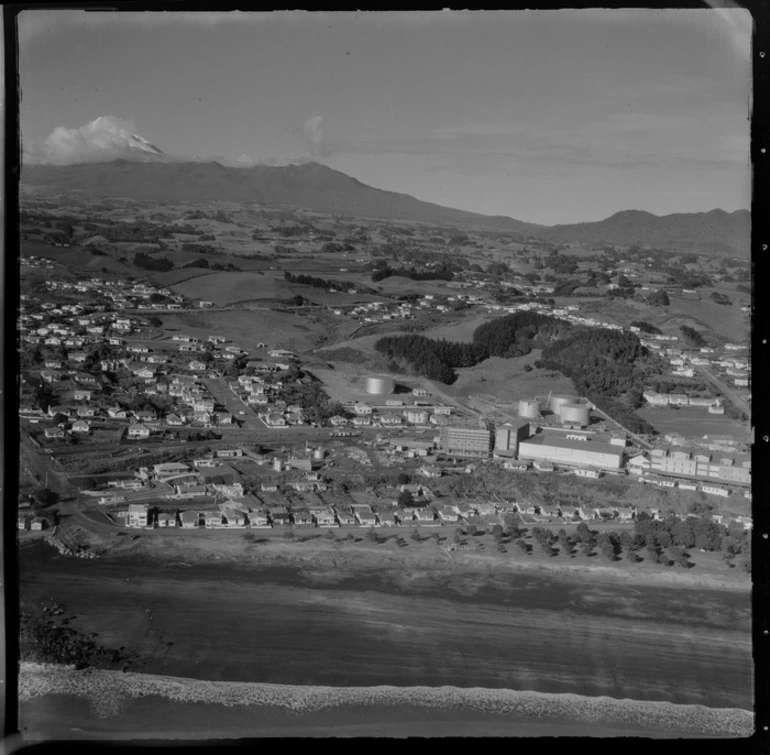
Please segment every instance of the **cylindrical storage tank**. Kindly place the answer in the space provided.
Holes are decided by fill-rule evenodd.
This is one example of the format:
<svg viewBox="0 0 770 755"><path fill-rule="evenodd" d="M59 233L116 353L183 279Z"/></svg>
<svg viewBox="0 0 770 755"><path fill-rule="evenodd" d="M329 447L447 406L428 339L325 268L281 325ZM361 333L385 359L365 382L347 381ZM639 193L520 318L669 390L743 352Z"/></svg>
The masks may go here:
<svg viewBox="0 0 770 755"><path fill-rule="evenodd" d="M384 377L370 376L366 378L365 385L365 393L373 395L387 395L392 393L395 387L394 380L389 377Z"/></svg>
<svg viewBox="0 0 770 755"><path fill-rule="evenodd" d="M315 449L313 453L313 459L317 461L323 460L325 456L325 452L324 449L319 447L319 448Z"/></svg>
<svg viewBox="0 0 770 755"><path fill-rule="evenodd" d="M563 424L576 425L582 427L588 426L590 422L590 411L588 406L580 404L561 404L558 415Z"/></svg>
<svg viewBox="0 0 770 755"><path fill-rule="evenodd" d="M276 458L273 462L273 469L278 472L282 471L282 463L280 459Z"/></svg>
<svg viewBox="0 0 770 755"><path fill-rule="evenodd" d="M562 405L569 404L577 404L579 400L577 396L560 394L554 394L549 397L548 406L549 410L558 416Z"/></svg>
<svg viewBox="0 0 770 755"><path fill-rule="evenodd" d="M527 419L537 419L540 414L540 406L537 401L529 400L520 400L518 406L518 413L520 417Z"/></svg>

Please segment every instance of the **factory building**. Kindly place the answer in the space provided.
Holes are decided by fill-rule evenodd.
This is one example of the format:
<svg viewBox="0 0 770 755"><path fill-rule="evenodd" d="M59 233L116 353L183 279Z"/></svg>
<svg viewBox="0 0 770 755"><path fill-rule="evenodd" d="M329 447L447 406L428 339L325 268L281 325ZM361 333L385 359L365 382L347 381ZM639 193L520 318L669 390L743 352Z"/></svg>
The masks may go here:
<svg viewBox="0 0 770 755"><path fill-rule="evenodd" d="M651 470L668 473L746 484L751 483L751 461L749 455L713 454L709 451L700 449L694 450L683 448L666 448L654 448L651 453Z"/></svg>
<svg viewBox="0 0 770 755"><path fill-rule="evenodd" d="M492 430L483 428L450 426L441 428L440 437L440 448L446 453L459 456L489 457L493 448L494 438Z"/></svg>
<svg viewBox="0 0 770 755"><path fill-rule="evenodd" d="M494 456L514 458L518 452L519 443L527 439L531 433L529 421L519 420L518 421L508 422L497 427L495 433Z"/></svg>
<svg viewBox="0 0 770 755"><path fill-rule="evenodd" d="M623 458L623 448L614 444L540 434L519 443L519 458L525 460L547 461L562 465L575 466L588 466L601 469L620 469Z"/></svg>

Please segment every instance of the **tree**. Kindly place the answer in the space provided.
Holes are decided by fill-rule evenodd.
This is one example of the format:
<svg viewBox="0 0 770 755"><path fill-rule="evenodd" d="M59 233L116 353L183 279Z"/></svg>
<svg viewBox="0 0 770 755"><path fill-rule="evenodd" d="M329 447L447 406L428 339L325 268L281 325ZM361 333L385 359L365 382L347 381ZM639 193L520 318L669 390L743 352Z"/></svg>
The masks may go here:
<svg viewBox="0 0 770 755"><path fill-rule="evenodd" d="M415 526L410 533L410 537L413 541L417 543L421 543L422 541L419 531Z"/></svg>
<svg viewBox="0 0 770 755"><path fill-rule="evenodd" d="M670 301L667 293L664 289L660 289L647 297L647 303L656 307L666 307L670 305Z"/></svg>
<svg viewBox="0 0 770 755"><path fill-rule="evenodd" d="M401 491L398 497L397 502L400 507L408 507L414 504L413 497L411 493L407 491Z"/></svg>
<svg viewBox="0 0 770 755"><path fill-rule="evenodd" d="M516 546L524 553L529 555L530 550L530 546L524 539L520 537L515 540Z"/></svg>
<svg viewBox="0 0 770 755"><path fill-rule="evenodd" d="M503 536L503 527L499 524L495 524L492 528L491 532L494 538L498 543L502 540Z"/></svg>
<svg viewBox="0 0 770 755"><path fill-rule="evenodd" d="M476 535L478 531L478 527L474 524L472 523L467 525L466 530L468 534L472 536Z"/></svg>
<svg viewBox="0 0 770 755"><path fill-rule="evenodd" d="M336 540L336 535L334 531L330 529L326 534L325 536L327 540L334 541Z"/></svg>
<svg viewBox="0 0 770 755"><path fill-rule="evenodd" d="M637 563L640 559L639 555L634 549L628 548L625 552L625 559L631 563Z"/></svg>
<svg viewBox="0 0 770 755"><path fill-rule="evenodd" d="M59 494L55 491L48 487L42 487L35 492L34 497L34 503L41 509L46 509L56 504L60 499Z"/></svg>
<svg viewBox="0 0 770 755"><path fill-rule="evenodd" d="M410 476L404 472L400 472L396 478L396 484L401 485L405 485L410 483Z"/></svg>

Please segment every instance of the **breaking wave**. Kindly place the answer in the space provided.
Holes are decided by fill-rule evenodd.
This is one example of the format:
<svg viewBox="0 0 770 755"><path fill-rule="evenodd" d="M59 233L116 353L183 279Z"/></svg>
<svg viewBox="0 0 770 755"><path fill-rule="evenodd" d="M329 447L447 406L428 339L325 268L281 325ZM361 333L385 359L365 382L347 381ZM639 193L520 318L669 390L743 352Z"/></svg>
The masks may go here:
<svg viewBox="0 0 770 755"><path fill-rule="evenodd" d="M710 736L749 737L755 729L753 712L737 708L713 708L697 705L679 705L671 703L500 689L416 686L412 687L381 686L358 687L307 686L235 682L220 682L107 670L79 670L69 667L24 662L20 665L19 684L19 702L46 695L70 695L88 699L95 715L100 718L117 717L131 701L156 695L170 702L216 704L228 707L239 706L272 707L295 713L314 713L357 706L467 711L489 715L533 719L546 723L549 719L572 720L576 722L634 726Z"/></svg>

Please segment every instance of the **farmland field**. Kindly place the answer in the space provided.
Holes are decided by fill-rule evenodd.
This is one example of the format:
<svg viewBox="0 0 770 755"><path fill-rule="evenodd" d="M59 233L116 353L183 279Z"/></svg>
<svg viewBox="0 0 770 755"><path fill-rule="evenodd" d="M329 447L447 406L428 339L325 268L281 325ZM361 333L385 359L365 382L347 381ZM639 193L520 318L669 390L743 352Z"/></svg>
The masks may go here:
<svg viewBox="0 0 770 755"><path fill-rule="evenodd" d="M264 274L253 272L215 272L171 286L174 291L187 297L208 300L222 306L238 302L255 301L261 299L290 299L294 294L293 288L283 280L282 274L271 272Z"/></svg>
<svg viewBox="0 0 770 755"><path fill-rule="evenodd" d="M445 325L425 331L420 335L438 339L444 339L459 342L471 342L475 330L482 324L496 318L489 316L478 316Z"/></svg>
<svg viewBox="0 0 770 755"><path fill-rule="evenodd" d="M704 408L692 407L682 407L678 411L660 407L646 407L636 412L639 416L651 423L661 434L678 433L687 438L701 438L706 435L711 436L732 436L737 440L746 441L749 427L724 415L712 415Z"/></svg>
<svg viewBox="0 0 770 755"><path fill-rule="evenodd" d="M266 310L218 312L214 310L167 315L163 316L164 327L168 329L178 328L191 335L205 340L211 334L222 334L243 348L256 349L256 343L264 342L273 348L284 348L301 351L311 348L315 345L318 329L310 327L306 319L293 314Z"/></svg>
<svg viewBox="0 0 770 755"><path fill-rule="evenodd" d="M476 394L491 394L501 401L507 402L530 398L550 392L557 393L574 393L574 386L568 378L548 370L534 369L529 373L524 370L524 365L532 365L540 356L541 351L535 350L528 355L512 359L490 358L473 367L457 370L458 378L454 384L442 388L447 394L458 397L465 397Z"/></svg>
<svg viewBox="0 0 770 755"><path fill-rule="evenodd" d="M728 306L717 304L711 301L687 299L670 296L671 305L668 309L670 316L666 318L660 318L659 323L664 325L671 320L677 324L685 324L690 320L694 321L696 330L699 325L704 325L728 341L741 343L747 340L749 336L749 327L744 314L736 303Z"/></svg>

